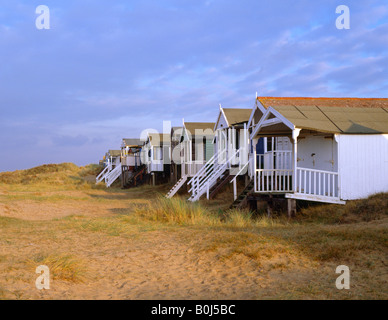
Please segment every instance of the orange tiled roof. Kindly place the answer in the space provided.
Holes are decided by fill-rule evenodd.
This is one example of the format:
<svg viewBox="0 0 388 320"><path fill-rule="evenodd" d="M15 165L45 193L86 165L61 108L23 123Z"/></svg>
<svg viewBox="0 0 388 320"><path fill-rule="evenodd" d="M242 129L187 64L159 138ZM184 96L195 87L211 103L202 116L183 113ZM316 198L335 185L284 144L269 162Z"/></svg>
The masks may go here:
<svg viewBox="0 0 388 320"><path fill-rule="evenodd" d="M316 98L312 97L259 97L257 98L265 107L274 106L288 105L299 106L307 106L338 107L348 107L379 108L388 108L388 98L340 98L320 97Z"/></svg>
<svg viewBox="0 0 388 320"><path fill-rule="evenodd" d="M324 132L343 133L388 133L388 98L304 98L298 97L292 98L258 97L258 99L266 108L272 107L279 112L296 126L300 128L320 131Z"/></svg>

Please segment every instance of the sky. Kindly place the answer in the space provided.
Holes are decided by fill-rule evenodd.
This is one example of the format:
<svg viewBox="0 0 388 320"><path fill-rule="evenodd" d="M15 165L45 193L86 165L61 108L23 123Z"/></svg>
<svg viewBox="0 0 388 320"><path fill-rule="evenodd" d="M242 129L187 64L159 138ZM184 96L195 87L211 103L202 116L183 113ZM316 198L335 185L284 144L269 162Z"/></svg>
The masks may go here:
<svg viewBox="0 0 388 320"><path fill-rule="evenodd" d="M39 0L0 0L0 171L23 169L49 163L73 162L79 166L98 162L108 149L120 149L121 138L137 138L145 128L162 131L164 121L170 121L173 126L181 126L183 117L186 121L216 122L220 103L223 107L253 108L257 91L258 96L365 97L388 97L388 0L166 0L104 0ZM46 5L50 11L50 29L37 29L36 24L38 5ZM335 22L340 15L335 9L341 4L349 7L350 29L338 29Z"/></svg>

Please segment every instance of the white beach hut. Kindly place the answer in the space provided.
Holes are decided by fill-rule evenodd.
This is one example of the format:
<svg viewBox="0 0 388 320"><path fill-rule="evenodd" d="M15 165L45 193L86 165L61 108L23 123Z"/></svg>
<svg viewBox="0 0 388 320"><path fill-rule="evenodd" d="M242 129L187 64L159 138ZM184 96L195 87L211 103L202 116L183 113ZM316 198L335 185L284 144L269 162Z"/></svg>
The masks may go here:
<svg viewBox="0 0 388 320"><path fill-rule="evenodd" d="M191 194L190 201L197 201L202 195L206 194L208 199L216 195L222 187L229 182L233 182L234 186L234 192L237 196L237 187L236 180L238 176L246 174L248 166L249 140L248 128L247 125L253 109L225 108L220 107L220 111L214 127L215 135L214 143L215 153L213 157L197 172L189 182L191 186L190 190Z"/></svg>
<svg viewBox="0 0 388 320"><path fill-rule="evenodd" d="M208 160L212 159L214 152L214 147L213 143L214 137L214 127L215 123L207 122L187 122L183 120L183 125L180 132L179 144L177 144L172 152L173 163L180 163L181 172L180 173L180 178L168 193L166 197L170 198L175 195L182 186L194 176L201 170Z"/></svg>
<svg viewBox="0 0 388 320"><path fill-rule="evenodd" d="M263 114L258 122L252 124L251 143L256 147L260 138L264 138L264 148L259 152L253 146L253 166L254 194L282 195L286 198L344 204L346 200L360 199L379 192L388 192L388 99L350 98L287 98L259 97L257 101ZM291 202L288 207L294 210L295 204Z"/></svg>

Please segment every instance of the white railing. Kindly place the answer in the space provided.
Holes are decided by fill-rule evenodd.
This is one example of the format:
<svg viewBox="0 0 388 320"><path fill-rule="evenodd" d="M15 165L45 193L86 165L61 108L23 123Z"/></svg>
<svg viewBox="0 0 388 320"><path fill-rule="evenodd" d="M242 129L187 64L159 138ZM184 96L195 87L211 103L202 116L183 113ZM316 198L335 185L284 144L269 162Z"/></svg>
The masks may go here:
<svg viewBox="0 0 388 320"><path fill-rule="evenodd" d="M118 164L106 177L105 182L106 180L106 186L109 187L110 187L115 180L121 175L122 171L122 169L121 164Z"/></svg>
<svg viewBox="0 0 388 320"><path fill-rule="evenodd" d="M333 172L329 171L303 168L296 168L296 174L294 174L294 170L290 169L256 169L254 181L254 189L256 193L264 193L277 192L282 193L293 192L308 195L335 198L339 199L339 181L338 172Z"/></svg>
<svg viewBox="0 0 388 320"><path fill-rule="evenodd" d="M209 159L206 163L195 175L188 183L188 185L193 184L197 179L206 178L207 175L209 175L216 165L219 164L220 161L219 160L226 151L227 150L223 150L221 153L217 152L213 155L211 159ZM190 188L189 193L191 190Z"/></svg>
<svg viewBox="0 0 388 320"><path fill-rule="evenodd" d="M268 192L292 192L293 190L292 180L293 174L293 169L256 169L256 172L254 182L254 188L255 192L259 193Z"/></svg>
<svg viewBox="0 0 388 320"><path fill-rule="evenodd" d="M186 181L188 177L186 176L184 176L178 181L177 182L167 194L166 197L169 198L173 197L184 184Z"/></svg>
<svg viewBox="0 0 388 320"><path fill-rule="evenodd" d="M288 150L283 150L279 151L273 151L267 152L264 154L257 154L257 168L260 169L292 169L292 151Z"/></svg>
<svg viewBox="0 0 388 320"><path fill-rule="evenodd" d="M230 182L231 183L233 183L234 201L237 199L237 182L236 180L238 176L244 174L248 171L249 171L249 168L252 161L250 160L246 162L245 165L239 166L241 167L240 169L235 176ZM208 194L208 198L209 200L209 196Z"/></svg>
<svg viewBox="0 0 388 320"><path fill-rule="evenodd" d="M232 183L236 180L238 176L246 173L248 169L249 164L250 166L250 161L247 162L243 165L241 167L239 171L235 174L232 174L236 176L229 182Z"/></svg>
<svg viewBox="0 0 388 320"><path fill-rule="evenodd" d="M296 180L296 192L308 195L314 195L328 197L339 198L339 187L338 172L301 168L297 168Z"/></svg>
<svg viewBox="0 0 388 320"><path fill-rule="evenodd" d="M96 184L100 182L106 178L105 175L111 171L112 169L112 165L109 163L103 170L96 178Z"/></svg>
<svg viewBox="0 0 388 320"><path fill-rule="evenodd" d="M229 166L231 161L240 153L238 149L229 159L221 164L215 161L214 161L213 165L209 171L205 171L199 176L194 180L194 177L191 181L192 186L189 192L192 191L192 196L188 199L191 201L198 201L201 196L205 193L209 194L209 190L214 186L218 178L227 170Z"/></svg>

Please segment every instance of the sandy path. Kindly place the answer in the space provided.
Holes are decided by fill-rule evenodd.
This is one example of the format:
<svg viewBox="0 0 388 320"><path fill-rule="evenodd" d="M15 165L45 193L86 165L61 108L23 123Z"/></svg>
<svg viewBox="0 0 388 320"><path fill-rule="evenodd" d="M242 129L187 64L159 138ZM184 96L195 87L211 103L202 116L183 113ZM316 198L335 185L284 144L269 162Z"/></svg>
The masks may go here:
<svg viewBox="0 0 388 320"><path fill-rule="evenodd" d="M57 225L62 222L53 220L73 215L92 217L113 217L115 211L126 208L134 202L145 203L142 199L121 201L114 199L110 201L99 202L83 201L71 201L47 202L28 200L19 200L0 204L0 216L20 219L33 224L26 234L16 234L12 231L4 232L0 250L0 256L6 257L7 262L12 261L12 267L8 264L5 281L0 281L0 286L6 293L5 298L43 299L235 299L247 299L258 298L258 291L263 286L260 282L264 279L259 270L245 257L235 257L225 262L220 261L214 253L196 253L190 243L184 243L177 232L156 231L144 232L133 238L129 237L113 236L90 231L80 232L70 229L56 231ZM35 288L35 280L37 276L31 266L26 266L25 261L40 252L70 254L84 261L87 277L84 282L75 283L61 280L52 280L50 290L40 291ZM68 192L67 196L86 197L84 192ZM39 195L52 196L52 193L43 193Z"/></svg>
<svg viewBox="0 0 388 320"><path fill-rule="evenodd" d="M239 257L229 260L225 263L218 260L215 253L195 254L190 247L179 243L174 237L164 232L156 231L134 240L115 237L102 241L98 234L88 235L86 240L80 235L71 234L72 241L67 241L59 238L56 242L31 242L32 238L22 238L18 241L17 248L18 255L22 254L30 257L41 251L65 252L80 257L85 261L88 277L83 283L75 283L59 280L52 280L50 290L38 291L33 284L36 277L31 269L20 268L9 272L9 276L14 279L19 279L8 284L4 287L11 292L19 292L23 298L66 299L254 299L259 297L259 290L264 286L259 282L265 278L260 275L259 270L244 257ZM66 233L63 238L69 237L70 233ZM6 253L2 250L1 254Z"/></svg>
<svg viewBox="0 0 388 320"><path fill-rule="evenodd" d="M240 261L230 262L226 264L218 262L213 255L209 254L196 255L186 246L179 244L170 236L157 232L152 239L145 239L128 247L128 251L124 251L115 258L110 261L110 265L99 270L101 275L108 276L100 285L105 285L105 292L112 291L110 280L116 272L118 276L113 283L115 298L134 299L192 299L253 298L259 287L256 282L260 275L246 264L242 265ZM105 263L101 261L102 266Z"/></svg>
<svg viewBox="0 0 388 320"><path fill-rule="evenodd" d="M0 196L0 217L17 218L12 226L0 229L2 233L0 240L0 269L4 270L3 275L0 279L0 298L13 299L254 299L277 296L278 280L288 283L294 278L307 285L311 274L300 266L290 267L285 271L279 270L267 271L259 268L258 264L243 254L236 254L223 260L219 250L209 251L200 251L201 238L210 230L203 230L196 233L186 227L175 227L171 229L157 228L153 230L141 230L135 225L129 225L129 231L111 236L109 229L109 222L118 223L116 218L131 212L131 206L137 203L145 203L149 200L122 193L106 193L99 191L68 191L60 195L82 199L44 201L18 198L23 193L11 193L18 196L15 201ZM52 279L50 290L37 290L35 286L36 275L35 269L39 263L31 265L31 259L42 254L50 254L71 255L83 263L85 271L84 282L77 282ZM77 226L77 219L82 223L106 223L98 230L93 230L93 226L84 228ZM38 194L38 196L55 196L55 192ZM62 218L76 216L75 221Z"/></svg>

